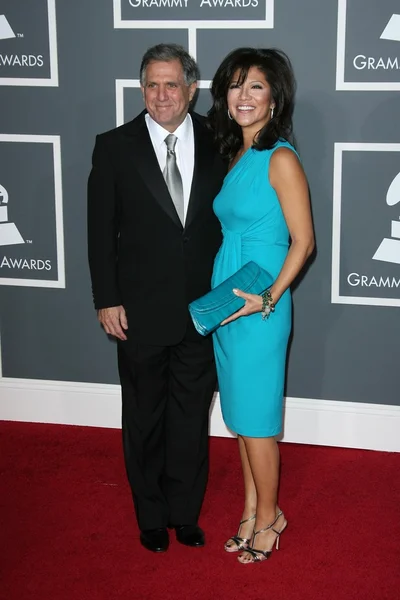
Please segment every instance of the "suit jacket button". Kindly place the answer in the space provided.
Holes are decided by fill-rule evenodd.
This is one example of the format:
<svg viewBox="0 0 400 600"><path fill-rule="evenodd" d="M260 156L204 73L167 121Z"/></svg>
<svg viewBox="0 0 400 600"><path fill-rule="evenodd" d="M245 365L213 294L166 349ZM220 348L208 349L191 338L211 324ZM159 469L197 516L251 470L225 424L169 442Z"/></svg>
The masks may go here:
<svg viewBox="0 0 400 600"><path fill-rule="evenodd" d="M185 244L189 241L189 237L184 237L183 239L183 243L185 243Z"/></svg>

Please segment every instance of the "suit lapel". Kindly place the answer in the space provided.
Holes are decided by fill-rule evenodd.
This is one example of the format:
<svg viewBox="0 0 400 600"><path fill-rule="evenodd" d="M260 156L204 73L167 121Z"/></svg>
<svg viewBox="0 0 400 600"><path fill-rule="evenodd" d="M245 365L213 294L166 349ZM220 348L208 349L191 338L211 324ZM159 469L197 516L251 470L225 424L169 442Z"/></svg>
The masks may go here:
<svg viewBox="0 0 400 600"><path fill-rule="evenodd" d="M158 163L145 121L143 112L138 118L131 122L127 132L134 145L135 163L137 169L147 186L149 190L161 207L177 226L182 230L182 225L170 195Z"/></svg>
<svg viewBox="0 0 400 600"><path fill-rule="evenodd" d="M194 144L195 148L194 167L191 190L189 201L188 209L185 222L185 231L191 225L202 205L202 201L204 198L204 186L207 179L207 175L211 175L210 170L212 166L214 150L210 145L204 130L204 126L200 125L192 116L194 131Z"/></svg>

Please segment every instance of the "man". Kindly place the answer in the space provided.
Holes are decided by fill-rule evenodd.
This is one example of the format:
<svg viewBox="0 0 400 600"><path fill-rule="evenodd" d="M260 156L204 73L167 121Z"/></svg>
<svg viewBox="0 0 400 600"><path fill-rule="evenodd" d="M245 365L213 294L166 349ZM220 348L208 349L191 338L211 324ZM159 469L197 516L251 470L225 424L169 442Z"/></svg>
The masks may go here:
<svg viewBox="0 0 400 600"><path fill-rule="evenodd" d="M197 524L208 475L208 413L216 382L211 339L203 338L195 331L188 314L188 303L209 291L213 261L220 243L220 225L212 210L212 203L221 186L227 168L214 149L212 138L200 116L187 111L197 88L198 66L181 46L161 44L149 49L143 57L140 73L141 88L146 110L132 121L116 129L97 136L88 188L88 235L89 259L95 308L106 332L116 337L118 342L118 362L122 391L122 427L125 462L143 546L152 551L166 551L169 543L167 527L174 527L178 541L189 546L204 546L204 534Z"/></svg>

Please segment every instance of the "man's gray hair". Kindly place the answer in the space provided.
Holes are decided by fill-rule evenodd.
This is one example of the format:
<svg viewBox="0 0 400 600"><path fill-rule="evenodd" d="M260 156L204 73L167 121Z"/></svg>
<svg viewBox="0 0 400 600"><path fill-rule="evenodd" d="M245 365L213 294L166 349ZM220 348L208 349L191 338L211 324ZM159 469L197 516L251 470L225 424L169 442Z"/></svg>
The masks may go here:
<svg viewBox="0 0 400 600"><path fill-rule="evenodd" d="M198 67L195 61L182 46L175 44L158 44L148 49L142 59L140 70L140 81L141 85L144 85L146 80L146 69L150 62L156 61L169 62L175 60L179 60L182 66L185 84L189 86L200 78L200 75Z"/></svg>

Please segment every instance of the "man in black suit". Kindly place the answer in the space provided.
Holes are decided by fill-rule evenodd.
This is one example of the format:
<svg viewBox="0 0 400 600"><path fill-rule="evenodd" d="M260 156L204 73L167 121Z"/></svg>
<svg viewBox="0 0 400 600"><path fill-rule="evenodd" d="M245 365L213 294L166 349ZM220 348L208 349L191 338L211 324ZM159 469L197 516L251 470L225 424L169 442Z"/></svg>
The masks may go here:
<svg viewBox="0 0 400 600"><path fill-rule="evenodd" d="M195 330L188 314L188 303L209 291L213 262L221 240L220 225L212 210L213 199L219 191L227 168L215 150L211 134L205 127L203 117L188 110L195 93L198 77L198 66L182 47L172 44L160 44L148 50L143 57L140 74L141 86L146 110L133 120L118 128L97 136L88 188L88 247L94 302L98 317L106 332L116 337L118 344L118 362L122 391L122 427L125 462L143 546L157 552L167 550L169 542L167 526L175 528L177 540L189 546L204 546L204 534L197 524L208 476L208 413L216 383L216 378L211 338L202 338Z"/></svg>

